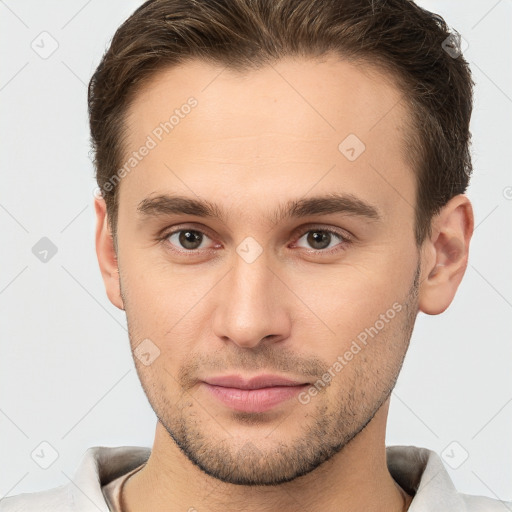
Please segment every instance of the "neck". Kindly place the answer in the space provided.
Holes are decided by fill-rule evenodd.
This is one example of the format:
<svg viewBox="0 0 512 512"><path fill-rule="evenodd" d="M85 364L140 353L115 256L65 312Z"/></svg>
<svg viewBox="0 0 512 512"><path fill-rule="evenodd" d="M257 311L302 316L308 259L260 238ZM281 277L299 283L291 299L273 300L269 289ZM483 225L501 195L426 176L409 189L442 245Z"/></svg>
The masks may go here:
<svg viewBox="0 0 512 512"><path fill-rule="evenodd" d="M122 494L123 512L141 512L148 509L157 512L173 510L197 510L203 512L223 512L227 510L243 510L249 512L260 512L267 511L294 512L299 508L314 512L337 510L341 512L352 512L357 510L401 512L407 510L412 499L399 487L390 474L386 463L385 432L389 400L382 406L368 425L337 454L309 473L286 483L275 486L248 486L225 483L205 474L184 455L161 424L157 423L154 445L146 465L125 483Z"/></svg>

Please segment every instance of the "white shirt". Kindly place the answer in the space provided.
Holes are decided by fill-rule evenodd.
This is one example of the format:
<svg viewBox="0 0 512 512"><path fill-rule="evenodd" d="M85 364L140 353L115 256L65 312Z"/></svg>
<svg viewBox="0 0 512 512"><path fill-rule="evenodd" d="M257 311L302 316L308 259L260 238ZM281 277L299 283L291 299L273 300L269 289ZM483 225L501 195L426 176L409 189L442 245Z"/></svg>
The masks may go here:
<svg viewBox="0 0 512 512"><path fill-rule="evenodd" d="M141 469L148 459L151 452L150 448L133 446L111 447L98 446L87 449L76 471L72 481L52 489L6 497L0 500L0 512L120 512L118 499L121 486L129 476ZM441 459L434 451L414 446L388 446L386 450L388 467L391 475L401 487L414 496L408 512L503 512L512 511L512 502L492 499L487 497L464 494L457 492Z"/></svg>

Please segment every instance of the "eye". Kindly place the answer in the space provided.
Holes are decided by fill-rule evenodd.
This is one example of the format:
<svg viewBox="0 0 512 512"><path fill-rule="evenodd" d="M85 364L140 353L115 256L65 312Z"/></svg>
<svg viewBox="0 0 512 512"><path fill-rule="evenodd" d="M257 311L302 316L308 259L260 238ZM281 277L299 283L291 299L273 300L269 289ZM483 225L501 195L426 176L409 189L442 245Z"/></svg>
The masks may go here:
<svg viewBox="0 0 512 512"><path fill-rule="evenodd" d="M339 250L343 250L350 241L348 236L332 229L317 228L307 230L298 240L297 245L303 239L313 250L323 252L335 252ZM333 251L329 250L336 246L339 246ZM337 238L340 243L336 244L336 240Z"/></svg>
<svg viewBox="0 0 512 512"><path fill-rule="evenodd" d="M177 250L184 252L189 252L205 248L204 240L211 240L206 234L199 230L193 229L178 229L170 232L163 236L162 239L169 242L173 246L178 248Z"/></svg>
<svg viewBox="0 0 512 512"><path fill-rule="evenodd" d="M312 252L329 253L333 253L340 250L344 250L351 241L350 235L331 229L319 227L301 231L302 235L295 244L306 249L310 248ZM208 235L199 229L185 228L170 230L159 239L166 244L171 246L171 250L191 255L197 254L201 249L206 250L222 246L218 244L208 246L208 241L213 241ZM302 239L308 246L300 245Z"/></svg>

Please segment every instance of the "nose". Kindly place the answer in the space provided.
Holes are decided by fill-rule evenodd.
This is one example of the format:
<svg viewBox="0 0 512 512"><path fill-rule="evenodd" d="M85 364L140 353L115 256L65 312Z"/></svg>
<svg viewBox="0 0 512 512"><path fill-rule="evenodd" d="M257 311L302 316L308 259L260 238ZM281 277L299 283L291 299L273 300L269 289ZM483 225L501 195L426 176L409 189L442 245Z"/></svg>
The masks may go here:
<svg viewBox="0 0 512 512"><path fill-rule="evenodd" d="M291 304L288 290L282 280L278 278L279 270L268 268L268 262L264 252L254 261L249 263L236 254L233 267L226 277L220 284L221 288L215 310L213 324L214 333L226 342L230 341L243 348L253 348L267 340L272 339L272 343L288 338L290 334L291 326L290 314L286 305Z"/></svg>

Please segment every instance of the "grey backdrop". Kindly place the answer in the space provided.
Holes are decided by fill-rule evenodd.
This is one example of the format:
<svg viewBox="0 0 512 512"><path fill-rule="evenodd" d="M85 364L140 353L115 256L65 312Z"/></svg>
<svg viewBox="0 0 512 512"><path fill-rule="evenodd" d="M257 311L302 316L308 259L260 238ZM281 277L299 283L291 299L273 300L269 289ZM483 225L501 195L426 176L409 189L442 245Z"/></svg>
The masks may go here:
<svg viewBox="0 0 512 512"><path fill-rule="evenodd" d="M152 445L156 419L140 386L130 353L124 314L107 300L94 249L93 169L89 156L85 87L116 27L142 2L132 0L0 1L0 30L2 61L0 68L0 163L2 172L0 204L2 239L0 274L1 345L0 370L0 497L54 487L69 482L86 448L91 446ZM476 102L472 121L474 176L468 194L475 208L476 225L467 272L455 300L444 314L436 316L419 315L408 354L391 402L387 443L425 446L440 453L459 491L512 501L512 322L512 171L512 67L511 62L512 0L489 1L423 0L418 4L439 14L468 41L464 53L474 71Z"/></svg>

